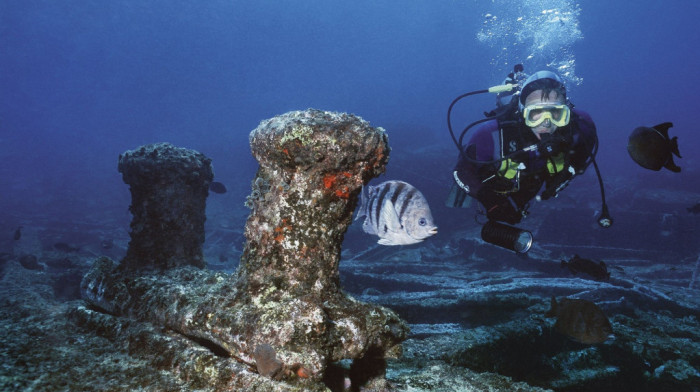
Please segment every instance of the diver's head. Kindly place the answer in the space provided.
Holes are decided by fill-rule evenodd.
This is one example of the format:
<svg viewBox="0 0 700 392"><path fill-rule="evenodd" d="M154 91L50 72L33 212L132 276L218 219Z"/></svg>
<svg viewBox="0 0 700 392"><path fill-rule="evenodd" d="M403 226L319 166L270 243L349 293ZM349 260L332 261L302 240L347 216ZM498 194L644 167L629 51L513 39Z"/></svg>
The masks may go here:
<svg viewBox="0 0 700 392"><path fill-rule="evenodd" d="M521 91L519 106L524 118L526 125L531 128L536 137L541 140L542 134L552 134L558 128L568 124L570 117L570 110L566 103L566 90L562 80L559 76L552 72L548 71L538 71L530 76L525 82Z"/></svg>

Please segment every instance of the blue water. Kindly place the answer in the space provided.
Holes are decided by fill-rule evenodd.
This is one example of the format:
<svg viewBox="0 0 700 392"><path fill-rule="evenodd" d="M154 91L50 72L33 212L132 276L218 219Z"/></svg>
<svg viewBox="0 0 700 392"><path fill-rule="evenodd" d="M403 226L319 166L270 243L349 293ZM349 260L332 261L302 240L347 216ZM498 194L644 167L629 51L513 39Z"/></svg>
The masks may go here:
<svg viewBox="0 0 700 392"><path fill-rule="evenodd" d="M517 62L524 62L529 71L546 66L553 56L574 62L576 82L570 85L572 101L595 117L601 143L599 161L605 174L646 175L625 153L626 136L637 126L673 120L684 158L677 163L686 169L682 174L654 173L655 178L673 178L673 186L700 188L694 153L700 146L694 117L700 95L697 85L700 4L693 2L586 1L578 4L567 1L368 1L148 1L84 2L28 1L0 3L0 185L0 208L21 214L79 215L91 207L97 215L105 211L104 206L126 206L129 196L116 171L117 155L146 143L165 141L200 151L213 158L217 179L246 192L256 166L249 153L247 135L262 120L290 110L313 108L356 113L374 125L388 128L393 146L419 147L427 142L450 144L445 124L446 105L461 93L498 84ZM476 119L493 104L488 97L461 108L456 115L457 122ZM558 29L535 19L541 10L573 11ZM500 37L483 42L478 36L490 28ZM496 27L488 26L488 13L508 22ZM530 48L544 42L543 49ZM531 18L518 22L515 16Z"/></svg>

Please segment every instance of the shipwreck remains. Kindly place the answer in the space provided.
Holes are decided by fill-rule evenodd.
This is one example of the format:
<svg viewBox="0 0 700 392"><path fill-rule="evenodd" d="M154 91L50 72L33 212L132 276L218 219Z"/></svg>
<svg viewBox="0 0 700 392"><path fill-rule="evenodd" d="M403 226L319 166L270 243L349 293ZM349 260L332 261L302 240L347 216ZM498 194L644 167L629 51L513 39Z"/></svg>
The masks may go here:
<svg viewBox="0 0 700 392"><path fill-rule="evenodd" d="M324 391L347 382L368 391L390 391L384 379L385 358L400 355L402 341L407 337L408 327L394 312L380 306L359 302L341 292L338 268L343 237L350 223L362 185L384 171L389 155L388 140L383 128L374 128L357 116L309 109L288 113L262 122L249 136L252 152L260 165L246 204L252 209L245 228L246 243L237 274L230 275L201 270L201 239L204 233L198 214L191 211L192 225L175 225L187 235L175 241L165 241L157 230L142 230L135 212L129 252L121 267L109 259L99 259L81 283L81 293L88 303L112 316L126 317L164 327L211 351L207 356L188 355L177 360L171 360L177 353L153 353L171 358L154 363L176 363L183 369L193 369L209 388L251 391L264 385L267 390L295 390ZM133 200L132 207L151 228L157 221L150 211L160 211L159 200L167 202L166 208L187 208L170 201L174 190L163 193L157 186L141 188L136 199L134 184L150 180L145 178L131 179ZM173 182L172 188L193 187L180 196L180 203L194 202L193 211L199 207L202 186L211 180L211 171L191 168L198 173L181 173L183 180ZM75 312L82 325L104 328L104 316L84 308ZM144 147L140 164L150 169L150 147ZM147 244L158 244L166 259L148 250L156 248ZM136 176L150 170L129 169ZM182 159L190 166L189 155L185 154ZM213 363L211 353L217 354Z"/></svg>
<svg viewBox="0 0 700 392"><path fill-rule="evenodd" d="M133 151L128 151L119 156L118 171L122 173L124 182L130 186L132 201L129 209L132 214L130 241L126 256L122 263L123 267L129 269L160 268L171 268L183 265L192 265L201 268L205 266L202 250L204 238L205 209L209 186L213 178L211 160L198 152L173 146L167 142L143 146Z"/></svg>

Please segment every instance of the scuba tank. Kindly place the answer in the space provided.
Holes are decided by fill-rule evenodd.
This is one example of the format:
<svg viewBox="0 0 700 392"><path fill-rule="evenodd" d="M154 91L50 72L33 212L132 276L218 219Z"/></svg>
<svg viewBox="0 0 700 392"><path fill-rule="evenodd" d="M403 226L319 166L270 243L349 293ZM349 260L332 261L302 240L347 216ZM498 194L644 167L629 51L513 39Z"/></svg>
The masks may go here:
<svg viewBox="0 0 700 392"><path fill-rule="evenodd" d="M506 91L497 93L497 101L496 99L497 108L500 108L504 106L508 106L512 101L512 99L517 97L519 95L520 89L525 81L529 75L524 72L524 68L522 64L515 64L513 72L509 73L505 80L503 81L502 85L506 85L509 84L518 86L514 90ZM518 93L515 97L514 97L514 93Z"/></svg>
<svg viewBox="0 0 700 392"><path fill-rule="evenodd" d="M523 71L522 64L517 64L514 68L514 72L510 73L504 81L504 84L491 87L487 89L474 91L463 94L454 99L448 108L447 115L447 123L451 138L462 155L464 152L463 140L468 131L475 126L491 120L498 119L504 122L517 121L518 101L522 87L521 83L528 77ZM473 122L467 125L460 134L459 139L455 135L451 123L451 113L455 104L466 97L485 93L493 93L497 94L497 107L489 112L484 112L485 118ZM485 164L490 162L479 162L466 157L467 159L476 163ZM500 159L489 163L498 163Z"/></svg>

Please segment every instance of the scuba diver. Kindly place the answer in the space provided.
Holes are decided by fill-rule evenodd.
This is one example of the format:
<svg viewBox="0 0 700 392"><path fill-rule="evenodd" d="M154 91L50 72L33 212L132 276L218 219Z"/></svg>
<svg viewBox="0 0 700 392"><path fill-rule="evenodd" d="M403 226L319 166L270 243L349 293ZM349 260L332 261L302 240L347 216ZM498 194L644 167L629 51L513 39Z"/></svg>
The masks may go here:
<svg viewBox="0 0 700 392"><path fill-rule="evenodd" d="M465 94L455 99L448 111L448 126L460 153L453 175L456 184L463 192L476 199L482 204L489 222L496 221L513 225L519 223L528 213L531 199L546 200L559 194L574 177L583 173L590 163L594 163L599 179L603 201L603 209L598 221L602 227L609 227L612 223L605 204L603 184L594 158L597 151L597 140L596 127L588 113L574 108L567 98L565 84L557 74L545 70L536 72L525 79L522 64L514 68L514 77L509 76L511 83ZM486 114L486 118L476 121L468 126L457 139L452 131L450 115L453 106L460 98L484 92L499 92L497 109ZM470 128L478 124L482 124L472 132L464 146L462 141Z"/></svg>

